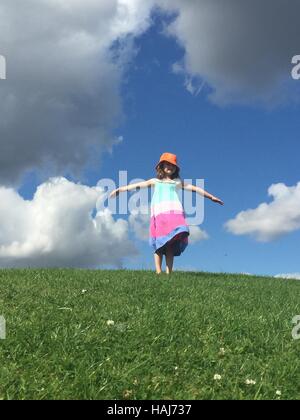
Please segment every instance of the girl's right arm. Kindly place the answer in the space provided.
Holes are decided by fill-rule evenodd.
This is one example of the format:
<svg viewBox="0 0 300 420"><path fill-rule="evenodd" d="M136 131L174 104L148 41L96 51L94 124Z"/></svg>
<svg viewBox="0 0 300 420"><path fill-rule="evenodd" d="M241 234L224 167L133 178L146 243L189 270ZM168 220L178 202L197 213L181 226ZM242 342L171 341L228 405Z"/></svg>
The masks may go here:
<svg viewBox="0 0 300 420"><path fill-rule="evenodd" d="M126 185L128 186L123 186L116 189L111 192L109 198L112 198L118 195L119 195L120 192L130 191L139 188L145 188L153 186L155 183L155 179L153 178L149 179L149 180L137 183Z"/></svg>

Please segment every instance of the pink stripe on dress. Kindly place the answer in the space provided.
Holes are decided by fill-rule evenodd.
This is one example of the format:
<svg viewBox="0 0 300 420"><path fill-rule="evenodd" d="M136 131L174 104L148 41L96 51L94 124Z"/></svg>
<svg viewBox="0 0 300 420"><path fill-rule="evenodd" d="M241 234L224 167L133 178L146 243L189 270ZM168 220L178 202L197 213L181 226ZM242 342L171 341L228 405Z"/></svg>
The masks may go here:
<svg viewBox="0 0 300 420"><path fill-rule="evenodd" d="M180 214L176 213L169 212L160 214L156 216L151 217L150 229L150 233L151 237L159 238L159 237L168 235L168 234L179 226L188 226L184 216L183 210Z"/></svg>

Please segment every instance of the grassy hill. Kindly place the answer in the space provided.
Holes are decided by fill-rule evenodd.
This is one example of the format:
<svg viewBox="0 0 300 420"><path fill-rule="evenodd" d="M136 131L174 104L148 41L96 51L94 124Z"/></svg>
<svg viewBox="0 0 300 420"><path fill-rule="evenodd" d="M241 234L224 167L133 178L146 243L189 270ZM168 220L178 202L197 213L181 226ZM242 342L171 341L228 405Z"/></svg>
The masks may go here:
<svg viewBox="0 0 300 420"><path fill-rule="evenodd" d="M0 315L5 316L7 324L7 339L0 341L0 399L296 399L300 398L300 342L292 339L292 319L300 313L300 282L265 277L199 272L175 272L170 276L163 274L159 277L150 271L57 269L14 269L0 271Z"/></svg>

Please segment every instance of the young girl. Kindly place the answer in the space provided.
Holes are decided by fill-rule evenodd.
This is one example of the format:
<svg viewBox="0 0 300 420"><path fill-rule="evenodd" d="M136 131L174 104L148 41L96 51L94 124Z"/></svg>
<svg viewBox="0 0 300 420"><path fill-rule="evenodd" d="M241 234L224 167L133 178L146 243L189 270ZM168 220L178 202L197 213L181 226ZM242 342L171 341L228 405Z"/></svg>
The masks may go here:
<svg viewBox="0 0 300 420"><path fill-rule="evenodd" d="M143 182L128 185L119 188L111 192L110 198L117 196L121 192L128 191L140 188L155 187L151 202L151 214L149 234L150 234L149 245L153 248L156 271L157 275L162 272L163 255L165 255L166 261L166 274L172 274L174 256L179 256L184 251L188 244L189 228L186 222L184 210L176 190L180 188L198 193L214 202L224 205L223 201L202 189L191 184L186 183L180 179L180 169L178 165L176 155L169 153L163 153L158 163L155 168L157 172L156 177Z"/></svg>

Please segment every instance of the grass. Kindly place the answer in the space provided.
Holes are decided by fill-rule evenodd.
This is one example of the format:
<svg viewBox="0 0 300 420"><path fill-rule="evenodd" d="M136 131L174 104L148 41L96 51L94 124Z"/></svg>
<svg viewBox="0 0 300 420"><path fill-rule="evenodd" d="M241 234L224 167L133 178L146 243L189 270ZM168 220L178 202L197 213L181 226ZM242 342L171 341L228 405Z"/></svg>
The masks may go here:
<svg viewBox="0 0 300 420"><path fill-rule="evenodd" d="M300 399L300 340L292 340L292 320L300 311L299 295L300 282L265 277L198 272L175 272L170 276L163 274L159 277L150 271L61 269L0 269L0 315L5 316L7 324L7 339L0 341L0 399L220 399ZM254 385L246 385L246 379L256 381ZM221 376L221 380L213 380L216 374ZM107 325L108 320L114 321L114 325ZM278 390L283 395L275 395Z"/></svg>

